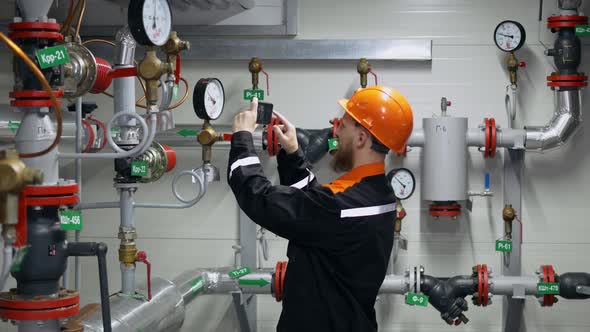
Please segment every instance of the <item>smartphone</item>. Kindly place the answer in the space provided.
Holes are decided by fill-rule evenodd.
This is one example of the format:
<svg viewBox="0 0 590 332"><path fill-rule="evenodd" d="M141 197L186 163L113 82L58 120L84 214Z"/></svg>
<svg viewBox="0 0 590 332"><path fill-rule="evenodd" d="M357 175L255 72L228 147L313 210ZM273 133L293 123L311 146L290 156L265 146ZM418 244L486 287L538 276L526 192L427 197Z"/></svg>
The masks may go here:
<svg viewBox="0 0 590 332"><path fill-rule="evenodd" d="M260 102L258 103L257 114L257 118L256 123L259 124L266 125L270 123L273 113L273 103Z"/></svg>

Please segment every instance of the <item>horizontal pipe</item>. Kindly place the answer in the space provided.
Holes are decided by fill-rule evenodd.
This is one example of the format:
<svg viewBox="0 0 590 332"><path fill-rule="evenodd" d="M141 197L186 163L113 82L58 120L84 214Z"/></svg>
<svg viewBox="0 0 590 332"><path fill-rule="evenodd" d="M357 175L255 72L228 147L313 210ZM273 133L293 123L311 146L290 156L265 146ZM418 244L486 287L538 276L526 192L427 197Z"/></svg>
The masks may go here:
<svg viewBox="0 0 590 332"><path fill-rule="evenodd" d="M492 277L490 283L490 287L489 291L494 295L513 295L515 287L522 286L525 288L525 295L536 295L537 289L537 285L540 281L539 276L500 276L496 277Z"/></svg>

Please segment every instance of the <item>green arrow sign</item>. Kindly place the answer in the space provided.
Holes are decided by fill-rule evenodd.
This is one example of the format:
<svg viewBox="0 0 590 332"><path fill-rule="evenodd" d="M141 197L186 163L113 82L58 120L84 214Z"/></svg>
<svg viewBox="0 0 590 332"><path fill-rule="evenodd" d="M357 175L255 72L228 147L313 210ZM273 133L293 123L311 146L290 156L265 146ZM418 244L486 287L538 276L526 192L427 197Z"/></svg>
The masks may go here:
<svg viewBox="0 0 590 332"><path fill-rule="evenodd" d="M82 230L83 225L82 222L82 216L80 211L74 210L65 210L59 212L60 222L60 226L62 230Z"/></svg>
<svg viewBox="0 0 590 332"><path fill-rule="evenodd" d="M508 252L508 253L512 251L512 242L510 241L497 240L496 243L496 251L501 252Z"/></svg>
<svg viewBox="0 0 590 332"><path fill-rule="evenodd" d="M406 297L406 303L410 305L414 305L426 307L428 305L428 301L429 297L425 295L421 294L413 293L408 293Z"/></svg>
<svg viewBox="0 0 590 332"><path fill-rule="evenodd" d="M265 100L264 99L264 91L262 90L251 90L245 89L243 95L244 100L251 100L254 98L252 97L257 97L259 101Z"/></svg>
<svg viewBox="0 0 590 332"><path fill-rule="evenodd" d="M237 269L229 272L228 275L231 277L229 278L235 279L246 275L250 273L251 273L251 269L249 267L245 267L243 268Z"/></svg>
<svg viewBox="0 0 590 332"><path fill-rule="evenodd" d="M183 129L179 131L178 130L177 134L184 137L191 136L197 136L198 132L197 130L193 130Z"/></svg>
<svg viewBox="0 0 590 332"><path fill-rule="evenodd" d="M240 285L250 285L263 287L269 285L270 283L270 282L262 278L254 280L246 279L240 279L239 282Z"/></svg>
<svg viewBox="0 0 590 332"><path fill-rule="evenodd" d="M20 122L16 121L9 121L8 126L8 127L12 132L16 132L20 127Z"/></svg>
<svg viewBox="0 0 590 332"><path fill-rule="evenodd" d="M537 294L542 295L559 295L560 291L560 287L559 283L538 283L537 286Z"/></svg>
<svg viewBox="0 0 590 332"><path fill-rule="evenodd" d="M65 46L63 45L56 46L38 50L36 54L41 69L44 69L65 64L70 62L70 60Z"/></svg>
<svg viewBox="0 0 590 332"><path fill-rule="evenodd" d="M579 25L577 26L575 31L577 36L590 36L590 25Z"/></svg>

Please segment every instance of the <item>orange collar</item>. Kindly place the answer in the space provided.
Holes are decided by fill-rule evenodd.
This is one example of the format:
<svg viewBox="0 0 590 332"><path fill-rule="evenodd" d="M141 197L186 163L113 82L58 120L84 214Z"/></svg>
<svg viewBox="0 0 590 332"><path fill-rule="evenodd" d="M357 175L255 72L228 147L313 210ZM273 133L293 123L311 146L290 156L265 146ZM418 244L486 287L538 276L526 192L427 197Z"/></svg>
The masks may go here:
<svg viewBox="0 0 590 332"><path fill-rule="evenodd" d="M384 166L384 162L380 162L378 163L366 164L355 168L349 172L343 175L329 184L323 186L328 188L335 194L344 191L355 184L359 183L363 178L371 176L379 175L385 173Z"/></svg>

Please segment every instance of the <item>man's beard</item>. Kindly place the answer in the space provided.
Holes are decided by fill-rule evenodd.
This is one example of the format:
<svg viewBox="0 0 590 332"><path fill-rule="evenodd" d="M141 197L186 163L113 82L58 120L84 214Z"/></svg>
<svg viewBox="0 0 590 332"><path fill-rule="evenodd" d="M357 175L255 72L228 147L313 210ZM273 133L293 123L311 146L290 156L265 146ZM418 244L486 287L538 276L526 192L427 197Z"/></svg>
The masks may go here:
<svg viewBox="0 0 590 332"><path fill-rule="evenodd" d="M339 148L334 154L331 161L330 165L332 169L336 172L348 172L352 170L353 166L353 154L352 145L348 141L347 144L340 144Z"/></svg>

